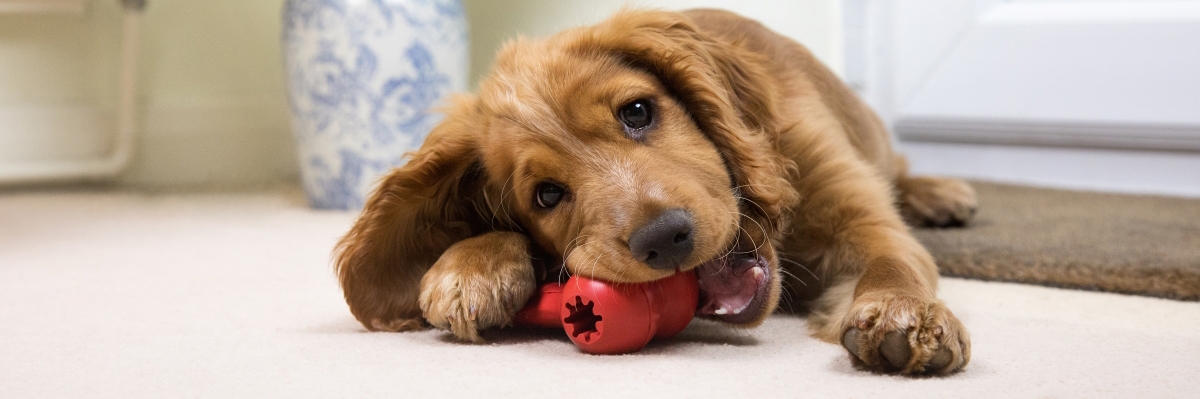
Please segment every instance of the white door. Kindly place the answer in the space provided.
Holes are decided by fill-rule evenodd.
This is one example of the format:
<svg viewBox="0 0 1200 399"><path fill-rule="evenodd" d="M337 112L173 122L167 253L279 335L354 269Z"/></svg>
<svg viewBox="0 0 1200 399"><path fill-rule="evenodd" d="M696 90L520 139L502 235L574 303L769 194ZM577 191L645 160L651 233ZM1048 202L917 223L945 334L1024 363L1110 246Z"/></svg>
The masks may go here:
<svg viewBox="0 0 1200 399"><path fill-rule="evenodd" d="M888 120L900 141L911 142L992 144L1043 147L1171 151L1160 159L1200 152L1200 1L1171 1L907 0L848 0L845 4L847 29L846 78ZM1200 183L1193 187L1167 188L1165 192L1200 193ZM1146 174L1177 172L1146 170ZM1193 184L1192 179L1171 184Z"/></svg>

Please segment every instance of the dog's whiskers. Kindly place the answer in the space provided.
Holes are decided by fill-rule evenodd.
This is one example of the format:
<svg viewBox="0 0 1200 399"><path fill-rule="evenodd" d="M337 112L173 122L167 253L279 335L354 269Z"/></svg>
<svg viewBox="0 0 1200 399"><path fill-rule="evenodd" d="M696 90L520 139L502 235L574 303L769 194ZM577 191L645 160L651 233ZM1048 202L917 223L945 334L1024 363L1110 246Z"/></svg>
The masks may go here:
<svg viewBox="0 0 1200 399"><path fill-rule="evenodd" d="M812 271L807 267L800 263L786 258L779 255L778 259L783 262L787 262L796 266L807 272L810 275L817 281L820 281L820 278ZM798 282L800 280L797 278ZM795 275L792 276L795 277Z"/></svg>
<svg viewBox="0 0 1200 399"><path fill-rule="evenodd" d="M765 214L767 213L765 209L747 196L743 195L740 189L744 187L748 187L750 185L740 185L732 188L731 189L735 197L739 202L744 201L756 207Z"/></svg>
<svg viewBox="0 0 1200 399"><path fill-rule="evenodd" d="M492 209L492 216L489 222L493 230L496 230L496 220L498 216L498 211L502 210L505 194L506 196L506 187L515 175L515 170L506 179L501 185L500 202L497 204L493 205L490 197L488 194L488 190L483 190L483 193L485 200Z"/></svg>
<svg viewBox="0 0 1200 399"><path fill-rule="evenodd" d="M730 251L726 255L735 253L742 254L751 254L758 258L759 254L759 251L767 242L760 243L756 242L746 229L738 222L737 227L742 234L739 234L735 239L734 245L730 247ZM738 252L735 250L740 242L740 237L744 234L746 237L751 239L751 243L753 247L751 250L743 252ZM765 238L768 235L766 229L756 221L743 213L739 212L731 212L731 214L735 214L745 219L748 219L755 222L759 226Z"/></svg>
<svg viewBox="0 0 1200 399"><path fill-rule="evenodd" d="M517 185L525 181L529 176L522 177L521 179L513 184L511 188L506 189L508 183L517 172L514 171L501 187L501 195L500 202L498 205L499 210L503 212L507 224L514 224L514 222L506 207L504 207L504 203L509 193L515 191ZM493 211L492 223L494 228L494 223L497 215L497 211Z"/></svg>
<svg viewBox="0 0 1200 399"><path fill-rule="evenodd" d="M792 299L793 293L789 289L790 282L786 279L782 280L780 285L781 291L780 299L782 306L790 313L794 313L795 310L793 306Z"/></svg>
<svg viewBox="0 0 1200 399"><path fill-rule="evenodd" d="M779 270L781 274L784 274L791 277L802 284L806 286L807 286L807 283L806 283L801 280L794 274L785 268L780 267Z"/></svg>
<svg viewBox="0 0 1200 399"><path fill-rule="evenodd" d="M791 290L791 282L794 281L798 282L805 286L808 284L801 280L794 274L785 268L781 267L779 270L781 274L787 277L792 277L790 278L784 278L781 282L781 289L785 295L782 295L781 301L783 300L789 312L795 312L793 300L799 300L793 296L796 294ZM781 257L778 259L785 261L791 261Z"/></svg>
<svg viewBox="0 0 1200 399"><path fill-rule="evenodd" d="M592 272L589 277L594 277L595 275L595 269L596 265L603 256L604 254L603 252L599 252L591 262L590 266L591 266L593 271ZM579 268L582 270L586 268L586 267L587 266ZM577 283L578 285L578 281L577 279Z"/></svg>
<svg viewBox="0 0 1200 399"><path fill-rule="evenodd" d="M485 201L491 209L491 216L489 223L494 231L496 228L496 222L500 211L503 206L504 198L507 185L515 175L515 171L510 174L502 184L500 192L500 202L494 205L491 198L489 195L489 190L483 190L483 194Z"/></svg>
<svg viewBox="0 0 1200 399"><path fill-rule="evenodd" d="M566 280L562 278L563 273L567 273L567 278L569 279L571 274L569 269L567 266L569 256L577 250L586 246L592 242L583 242L572 247L572 245L591 236L589 235L582 235L577 237L567 244L567 245L564 249L564 253L562 259L562 263L560 266L560 270L558 282L562 285Z"/></svg>
<svg viewBox="0 0 1200 399"><path fill-rule="evenodd" d="M590 235L581 235L576 237L569 242L564 246L564 250L562 255L562 259L565 265L565 263L571 252L580 247L588 243L582 243L577 246L573 247L571 246L583 239L590 237Z"/></svg>
<svg viewBox="0 0 1200 399"><path fill-rule="evenodd" d="M557 278L557 283L562 284L570 278L570 272L564 262L564 264L559 267L559 272ZM566 275L566 279L562 278L565 273Z"/></svg>

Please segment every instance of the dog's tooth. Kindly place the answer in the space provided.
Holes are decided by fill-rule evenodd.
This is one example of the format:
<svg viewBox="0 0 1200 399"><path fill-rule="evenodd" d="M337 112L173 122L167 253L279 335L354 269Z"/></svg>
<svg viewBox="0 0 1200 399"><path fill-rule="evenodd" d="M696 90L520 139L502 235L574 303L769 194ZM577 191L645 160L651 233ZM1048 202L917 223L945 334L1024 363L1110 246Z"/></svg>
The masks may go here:
<svg viewBox="0 0 1200 399"><path fill-rule="evenodd" d="M765 274L765 272L762 267L757 266L752 268L752 272L755 278L757 279L761 279Z"/></svg>
<svg viewBox="0 0 1200 399"><path fill-rule="evenodd" d="M749 307L750 303L749 302L747 303L741 307L733 311L734 314L739 314L743 311Z"/></svg>
<svg viewBox="0 0 1200 399"><path fill-rule="evenodd" d="M728 313L728 311L726 308L722 307L713 312L715 313L713 314L720 315L724 315Z"/></svg>

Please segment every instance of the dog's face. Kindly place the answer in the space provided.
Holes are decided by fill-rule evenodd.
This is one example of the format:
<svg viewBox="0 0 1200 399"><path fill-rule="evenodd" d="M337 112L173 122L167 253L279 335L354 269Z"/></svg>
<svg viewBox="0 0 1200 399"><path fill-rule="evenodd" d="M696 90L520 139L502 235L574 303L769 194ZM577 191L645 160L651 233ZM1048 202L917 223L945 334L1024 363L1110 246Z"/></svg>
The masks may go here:
<svg viewBox="0 0 1200 399"><path fill-rule="evenodd" d="M708 76L663 76L671 73L624 51L605 51L596 41L606 38L594 30L569 32L543 42L511 42L499 55L490 75L482 81L473 105L476 121L479 161L487 186L485 198L494 216L520 227L544 251L557 257L570 273L616 282L647 282L681 271L696 270L702 291L699 313L732 323L750 325L760 323L778 302L779 270L770 240L778 235L775 222L761 217L779 206L768 195L754 199L745 192L771 192L748 175L765 172L744 164L756 150L732 146L762 145L758 153L768 152L769 142L745 143L756 138L742 119L746 111L714 106L713 101L733 102L734 93L720 92L701 99L687 85L712 84ZM774 159L749 160L770 166ZM709 87L713 90L729 91L731 87ZM726 138L712 132L725 130Z"/></svg>
<svg viewBox="0 0 1200 399"><path fill-rule="evenodd" d="M533 49L509 48L497 69L498 77L481 86L480 96L493 118L486 133L483 158L493 187L498 185L512 206L506 207L542 248L562 256L570 272L616 282L645 282L665 277L679 270L689 270L728 251L738 230L738 208L729 172L718 150L690 118L685 107L653 75L621 64L615 57L562 54L555 57L527 57Z"/></svg>

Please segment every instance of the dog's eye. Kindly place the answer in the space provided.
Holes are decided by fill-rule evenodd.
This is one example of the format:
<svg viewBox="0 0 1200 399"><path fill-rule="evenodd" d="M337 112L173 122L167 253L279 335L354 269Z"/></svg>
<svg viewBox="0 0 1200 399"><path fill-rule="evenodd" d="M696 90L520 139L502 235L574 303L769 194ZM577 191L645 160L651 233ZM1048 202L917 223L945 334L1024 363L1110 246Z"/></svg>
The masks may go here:
<svg viewBox="0 0 1200 399"><path fill-rule="evenodd" d="M538 206L545 209L549 209L555 207L561 200L565 193L565 189L563 187L553 183L543 182L536 187L535 199Z"/></svg>
<svg viewBox="0 0 1200 399"><path fill-rule="evenodd" d="M636 100L622 107L618 111L618 119L630 129L640 129L650 125L653 120L652 107L649 101L645 100Z"/></svg>

